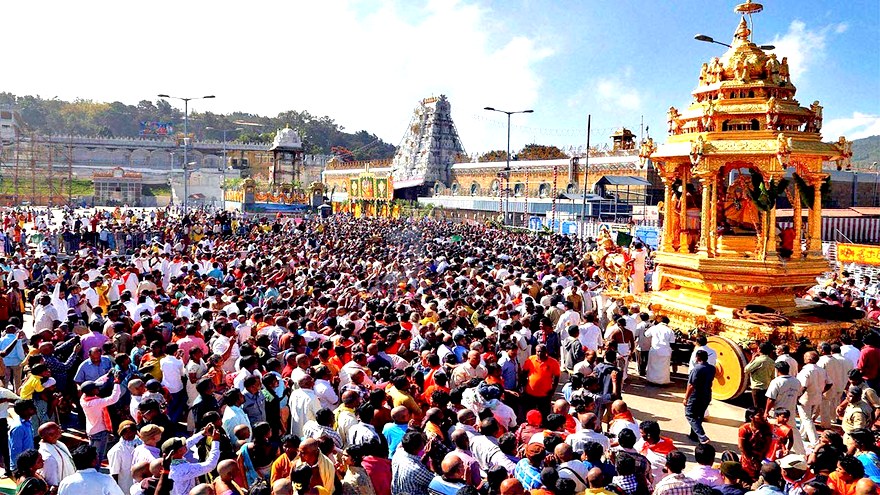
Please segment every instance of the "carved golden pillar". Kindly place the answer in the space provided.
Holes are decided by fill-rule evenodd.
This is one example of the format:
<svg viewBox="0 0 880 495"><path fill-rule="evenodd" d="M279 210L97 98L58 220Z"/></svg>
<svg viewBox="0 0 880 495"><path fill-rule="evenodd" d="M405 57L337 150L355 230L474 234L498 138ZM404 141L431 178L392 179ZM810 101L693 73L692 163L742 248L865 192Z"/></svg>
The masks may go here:
<svg viewBox="0 0 880 495"><path fill-rule="evenodd" d="M795 238L792 253L792 259L796 260L801 258L802 248L802 207L799 187L797 182L794 182L793 187L793 192L792 196L794 200L792 205L793 215L793 229L795 233Z"/></svg>
<svg viewBox="0 0 880 495"><path fill-rule="evenodd" d="M777 252L777 247L776 208L774 204L769 212L765 213L768 215L768 234L766 248L767 255L771 255Z"/></svg>
<svg viewBox="0 0 880 495"><path fill-rule="evenodd" d="M709 256L710 219L711 217L711 199L712 179L709 177L701 177L700 179L702 186L701 204L700 225L700 235L698 251L699 255L705 257Z"/></svg>
<svg viewBox="0 0 880 495"><path fill-rule="evenodd" d="M709 257L715 257L717 254L717 221L718 195L717 193L719 181L719 173L715 172L712 177L711 190L710 212L709 241Z"/></svg>
<svg viewBox="0 0 880 495"><path fill-rule="evenodd" d="M814 194L813 203L813 207L810 212L809 238L808 243L808 252L812 255L818 257L822 257L822 251L821 230L822 226L821 215L821 191L822 181L818 179L812 184Z"/></svg>
<svg viewBox="0 0 880 495"><path fill-rule="evenodd" d="M689 253L689 237L687 225L687 185L689 180L688 175L688 170L687 166L682 166L681 169L682 193L681 191L680 209L679 216L680 214L679 253Z"/></svg>
<svg viewBox="0 0 880 495"><path fill-rule="evenodd" d="M661 251L666 252L673 252L673 220L672 215L677 214L673 208L673 196L672 184L674 181L670 178L663 177L664 187L664 211L663 236L662 240Z"/></svg>

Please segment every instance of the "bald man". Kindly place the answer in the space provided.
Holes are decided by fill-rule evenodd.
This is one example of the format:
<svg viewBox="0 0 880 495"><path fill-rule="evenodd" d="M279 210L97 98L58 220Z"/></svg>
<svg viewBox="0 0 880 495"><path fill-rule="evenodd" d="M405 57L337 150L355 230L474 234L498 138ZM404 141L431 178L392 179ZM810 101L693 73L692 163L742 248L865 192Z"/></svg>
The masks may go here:
<svg viewBox="0 0 880 495"><path fill-rule="evenodd" d="M76 472L76 468L73 462L71 454L66 445L59 441L61 437L62 431L59 425L53 422L48 422L41 425L38 430L41 441L39 451L44 462L41 472L47 484L51 487L58 487L62 480Z"/></svg>
<svg viewBox="0 0 880 495"><path fill-rule="evenodd" d="M337 480L337 475L335 467L332 461L319 450L319 441L313 438L307 438L300 444L299 456L292 467L295 472L299 466L305 464L312 467L312 476L309 487L321 486L325 488L328 492L333 493L335 489L335 484Z"/></svg>
<svg viewBox="0 0 880 495"><path fill-rule="evenodd" d="M479 351L475 350L470 350L467 355L467 359L464 363L460 364L454 368L450 381L450 388L456 388L475 378L486 379L488 372L485 367L481 365L481 357Z"/></svg>
<svg viewBox="0 0 880 495"><path fill-rule="evenodd" d="M587 476L587 481L589 484L591 489L603 489L605 485L604 481L604 477L600 468L593 468L588 471Z"/></svg>
<svg viewBox="0 0 880 495"><path fill-rule="evenodd" d="M293 495L293 488L290 479L284 478L275 481L272 486L272 495Z"/></svg>
<svg viewBox="0 0 880 495"><path fill-rule="evenodd" d="M223 460L218 464L217 469L219 476L213 481L213 490L216 495L245 495L246 491L241 488L234 480L238 474L239 468L237 463L233 460Z"/></svg>
<svg viewBox="0 0 880 495"><path fill-rule="evenodd" d="M203 483L196 486L190 491L188 495L217 495L212 485L205 483Z"/></svg>
<svg viewBox="0 0 880 495"><path fill-rule="evenodd" d="M500 489L501 495L525 495L525 490L522 485L520 481L515 478L508 478L502 482Z"/></svg>
<svg viewBox="0 0 880 495"><path fill-rule="evenodd" d="M877 495L877 486L874 481L867 477L863 477L857 481L855 488L855 495Z"/></svg>
<svg viewBox="0 0 880 495"><path fill-rule="evenodd" d="M441 464L442 475L435 475L428 487L429 493L441 495L456 495L459 489L465 486L465 465L461 458L455 453L451 452L446 455Z"/></svg>
<svg viewBox="0 0 880 495"><path fill-rule="evenodd" d="M409 428L408 424L410 419L410 414L408 409L404 406L396 406L391 411L391 416L392 422L385 425L382 432L389 446L389 457L393 456L404 435Z"/></svg>
<svg viewBox="0 0 880 495"><path fill-rule="evenodd" d="M557 467L559 477L572 480L575 484L575 492L579 493L589 488L585 481L588 475L588 467L583 461L576 459L572 447L566 443L559 443L554 450L554 454L560 463Z"/></svg>
<svg viewBox="0 0 880 495"><path fill-rule="evenodd" d="M612 418L609 424L609 432L614 434L615 439L623 429L629 429L639 438L641 434L635 419L629 409L625 401L621 400L617 400L612 403Z"/></svg>
<svg viewBox="0 0 880 495"><path fill-rule="evenodd" d="M358 424L358 420L356 412L357 407L361 405L361 398L359 394L351 389L342 393L342 403L335 411L335 417L336 429L340 436L344 447L350 446L349 431L354 425Z"/></svg>

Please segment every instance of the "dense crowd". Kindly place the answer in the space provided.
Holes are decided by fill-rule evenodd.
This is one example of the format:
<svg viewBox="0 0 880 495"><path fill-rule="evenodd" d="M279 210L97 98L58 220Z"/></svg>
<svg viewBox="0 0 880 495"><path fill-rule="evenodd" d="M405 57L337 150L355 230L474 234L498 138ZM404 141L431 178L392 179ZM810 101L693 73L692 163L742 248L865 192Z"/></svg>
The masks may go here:
<svg viewBox="0 0 880 495"><path fill-rule="evenodd" d="M188 214L120 211L67 211L61 218L45 213L7 212L4 221L3 290L0 294L0 352L5 387L0 387L0 457L20 494L231 495L257 494L378 495L613 495L802 495L876 493L880 464L873 425L880 407L880 336L871 332L856 342L846 336L793 358L786 347L756 342L748 368L754 407L747 410L736 450L717 452L702 425L711 397L717 357L701 334L694 339L683 410L695 448L694 466L648 413L637 419L626 403L628 383L639 378L658 385L669 385L673 345L682 338L664 317L652 315L603 292L587 249L571 238L542 236L422 219L260 219L199 211ZM845 279L824 284L814 297L828 303L863 307L869 290Z"/></svg>

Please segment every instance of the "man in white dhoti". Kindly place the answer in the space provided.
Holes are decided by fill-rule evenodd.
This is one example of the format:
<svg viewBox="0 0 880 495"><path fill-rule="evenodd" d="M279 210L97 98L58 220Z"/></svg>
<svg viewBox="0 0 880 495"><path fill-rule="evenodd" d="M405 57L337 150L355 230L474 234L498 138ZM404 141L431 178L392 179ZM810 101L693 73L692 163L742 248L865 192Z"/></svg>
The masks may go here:
<svg viewBox="0 0 880 495"><path fill-rule="evenodd" d="M633 269L631 287L631 294L642 294L645 290L645 276L647 252L641 242L635 242L631 254L633 265Z"/></svg>
<svg viewBox="0 0 880 495"><path fill-rule="evenodd" d="M663 385L671 383L670 374L670 368L672 352L672 348L671 344L676 340L675 334L669 326L669 319L666 317L661 317L660 322L647 330L644 335L651 340L651 349L648 355L648 361L645 378L648 381L655 384Z"/></svg>

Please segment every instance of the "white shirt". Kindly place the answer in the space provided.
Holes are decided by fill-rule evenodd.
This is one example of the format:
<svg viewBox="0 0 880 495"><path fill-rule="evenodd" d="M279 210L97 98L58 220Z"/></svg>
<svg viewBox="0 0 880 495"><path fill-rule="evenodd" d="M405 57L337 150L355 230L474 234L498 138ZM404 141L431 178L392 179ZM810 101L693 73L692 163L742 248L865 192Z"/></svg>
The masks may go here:
<svg viewBox="0 0 880 495"><path fill-rule="evenodd" d="M211 349L214 354L222 356L226 352L230 344L233 346L228 359L224 362L222 367L225 372L230 373L235 373L235 364L240 356L239 346L237 342L231 342L229 338L225 336L219 335L214 342Z"/></svg>
<svg viewBox="0 0 880 495"><path fill-rule="evenodd" d="M645 336L651 339L651 352L659 356L671 356L672 352L671 344L675 342L676 338L674 332L666 325L661 323L650 328L646 331Z"/></svg>
<svg viewBox="0 0 880 495"><path fill-rule="evenodd" d="M175 356L167 355L160 359L160 367L162 374L162 385L168 389L169 393L177 393L184 389L183 379L184 373L184 365L182 361Z"/></svg>
<svg viewBox="0 0 880 495"><path fill-rule="evenodd" d="M133 482L131 471L134 449L143 442L136 436L131 442L121 439L107 452L108 464L110 474L118 476L118 484L124 492L129 492Z"/></svg>
<svg viewBox="0 0 880 495"><path fill-rule="evenodd" d="M13 404L15 400L19 400L20 397L8 389L4 387L0 387L0 399L10 400L13 402L4 402L0 403L0 419L8 419L8 410L11 404Z"/></svg>
<svg viewBox="0 0 880 495"><path fill-rule="evenodd" d="M706 351L708 355L707 363L713 366L715 366L717 362L717 353L707 345L695 347L694 351L693 351L689 361L689 370L694 368L696 365L696 352L700 350Z"/></svg>
<svg viewBox="0 0 880 495"><path fill-rule="evenodd" d="M836 390L841 391L846 388L848 381L848 377L849 371L853 369L848 359L838 353L837 355L824 355L819 358L817 366L825 370L832 384L832 390Z"/></svg>
<svg viewBox="0 0 880 495"><path fill-rule="evenodd" d="M289 402L291 421L291 428L290 433L302 437L302 429L306 422L310 420L315 420L315 415L321 408L320 403L313 389L296 389L291 395Z"/></svg>
<svg viewBox="0 0 880 495"><path fill-rule="evenodd" d="M47 483L51 486L58 486L62 480L74 474L76 470L73 460L68 448L61 441L52 444L42 441L40 444L39 451L44 462L44 465L40 472Z"/></svg>
<svg viewBox="0 0 880 495"><path fill-rule="evenodd" d="M58 491L58 495L124 495L124 493L116 482L111 476L99 473L93 468L77 471L77 472L61 481Z"/></svg>
<svg viewBox="0 0 880 495"><path fill-rule="evenodd" d="M775 361L777 363L784 362L788 363L789 367L789 375L794 376L798 375L799 368L798 364L789 354L783 354L785 355L778 356Z"/></svg>
<svg viewBox="0 0 880 495"><path fill-rule="evenodd" d="M572 310L566 310L562 315L557 323L556 332L563 335L567 335L567 330L569 326L575 325L575 326L580 324L580 315L576 311Z"/></svg>
<svg viewBox="0 0 880 495"><path fill-rule="evenodd" d="M799 403L803 405L817 405L821 404L825 386L832 384L831 380L826 371L826 370L814 364L810 363L805 365L797 375L798 380L803 388L803 393L799 399Z"/></svg>
<svg viewBox="0 0 880 495"><path fill-rule="evenodd" d="M769 385L766 394L766 398L775 400L774 407L782 407L788 410L794 418L796 410L797 401L801 391L801 385L798 379L788 375L774 377Z"/></svg>
<svg viewBox="0 0 880 495"><path fill-rule="evenodd" d="M588 323L588 324L580 326L579 340L583 346L594 351L597 351L601 345L602 341L601 329L593 323Z"/></svg>
<svg viewBox="0 0 880 495"><path fill-rule="evenodd" d="M339 402L339 398L332 385L329 381L321 379L315 381L314 387L314 391L319 401L322 408L334 409Z"/></svg>
<svg viewBox="0 0 880 495"><path fill-rule="evenodd" d="M853 368L857 367L860 356L860 352L859 349L851 345L841 345L841 354L851 362Z"/></svg>
<svg viewBox="0 0 880 495"><path fill-rule="evenodd" d="M579 493L589 488L586 484L587 482L587 478L588 470L584 462L576 459L574 459L567 462L560 464L557 470L560 479L567 479L572 480L575 484L575 493Z"/></svg>

